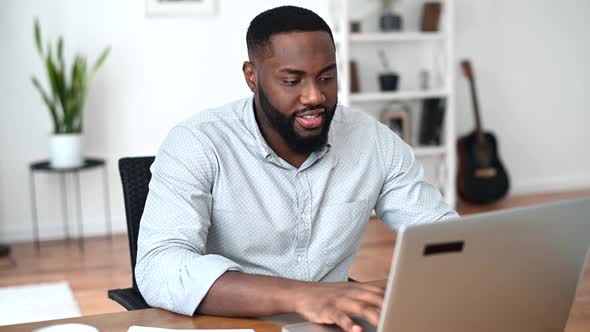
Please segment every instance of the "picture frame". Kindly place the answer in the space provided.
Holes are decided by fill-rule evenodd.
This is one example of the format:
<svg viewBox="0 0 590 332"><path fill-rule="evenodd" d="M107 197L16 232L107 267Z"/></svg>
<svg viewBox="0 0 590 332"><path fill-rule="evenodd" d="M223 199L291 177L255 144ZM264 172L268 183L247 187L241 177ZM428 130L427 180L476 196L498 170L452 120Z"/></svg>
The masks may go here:
<svg viewBox="0 0 590 332"><path fill-rule="evenodd" d="M217 0L146 0L146 16L151 17L156 17L160 16L171 17L179 16L180 17L203 16L210 16L216 13Z"/></svg>
<svg viewBox="0 0 590 332"><path fill-rule="evenodd" d="M409 113L405 110L391 110L384 113L382 117L382 122L389 128L397 134L402 140L408 144L410 144L410 124Z"/></svg>

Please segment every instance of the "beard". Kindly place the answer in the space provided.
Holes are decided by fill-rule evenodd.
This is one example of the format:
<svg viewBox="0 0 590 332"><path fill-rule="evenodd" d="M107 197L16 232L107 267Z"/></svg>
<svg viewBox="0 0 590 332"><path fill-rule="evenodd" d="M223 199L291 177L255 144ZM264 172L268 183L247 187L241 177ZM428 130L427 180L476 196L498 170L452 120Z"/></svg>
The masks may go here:
<svg viewBox="0 0 590 332"><path fill-rule="evenodd" d="M282 113L270 103L260 83L258 87L260 107L274 130L281 136L291 151L300 154L307 154L321 150L327 142L330 125L335 113L337 101L332 106L328 107L322 104L314 105L306 107L290 115L286 115ZM311 136L301 136L295 129L295 119L297 115L310 110L318 109L322 107L325 111L318 116L324 117L321 130L319 134Z"/></svg>

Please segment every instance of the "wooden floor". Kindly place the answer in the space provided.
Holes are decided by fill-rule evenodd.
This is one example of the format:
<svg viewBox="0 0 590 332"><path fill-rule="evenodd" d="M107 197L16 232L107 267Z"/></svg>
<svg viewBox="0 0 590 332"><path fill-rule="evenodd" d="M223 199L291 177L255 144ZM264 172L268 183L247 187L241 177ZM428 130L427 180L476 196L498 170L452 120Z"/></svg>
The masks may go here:
<svg viewBox="0 0 590 332"><path fill-rule="evenodd" d="M32 243L19 243L11 245L12 253L10 258L0 258L0 287L45 282L68 281L80 306L83 315L125 311L122 307L107 298L107 289L124 288L131 286L130 262L126 235L116 235L110 240L106 237L89 238L85 239L85 252L81 254L77 241L49 241L41 243L41 250L39 254ZM389 268L395 240L395 234L377 220L371 220L367 229L359 255L351 271L351 276L360 281L366 281L386 278ZM590 197L590 189L572 192L553 194L545 194L511 197L500 203L484 207L464 205L459 208L459 214L467 214L579 197ZM575 305L573 314L590 314L590 285L584 285L582 302Z"/></svg>

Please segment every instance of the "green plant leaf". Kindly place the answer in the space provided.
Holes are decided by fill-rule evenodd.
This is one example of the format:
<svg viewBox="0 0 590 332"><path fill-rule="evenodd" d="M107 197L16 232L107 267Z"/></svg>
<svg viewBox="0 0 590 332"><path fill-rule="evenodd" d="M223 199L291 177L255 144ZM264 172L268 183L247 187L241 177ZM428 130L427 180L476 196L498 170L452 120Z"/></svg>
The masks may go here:
<svg viewBox="0 0 590 332"><path fill-rule="evenodd" d="M80 72L76 82L77 89L76 102L76 116L75 120L74 129L78 132L82 132L82 124L84 104L86 96L87 87L87 83L89 79L87 70L87 66L86 59L82 58L81 64L82 63Z"/></svg>
<svg viewBox="0 0 590 332"><path fill-rule="evenodd" d="M49 80L51 90L51 94L54 98L57 97L57 82L54 63L53 62L51 51L51 47L52 46L48 45L48 52L46 56L45 62L48 78L48 82Z"/></svg>
<svg viewBox="0 0 590 332"><path fill-rule="evenodd" d="M52 60L54 76L55 80L56 94L63 109L63 106L68 97L68 91L67 86L66 75L64 66L63 61L63 41L61 37L60 37L57 43L56 58Z"/></svg>
<svg viewBox="0 0 590 332"><path fill-rule="evenodd" d="M46 65L47 69L48 77L50 84L55 107L55 111L60 125L59 128L59 132L64 132L67 127L66 121L68 117L67 111L64 107L65 100L67 100L63 71L60 71L57 67L52 56L51 47L52 46L48 46L48 51L46 59ZM60 106L62 107L58 107L58 101Z"/></svg>
<svg viewBox="0 0 590 332"><path fill-rule="evenodd" d="M66 101L69 97L68 96L68 92L67 83L65 80L65 75L64 70L60 67L54 69L55 73L56 87L57 91L56 92L61 105L63 107ZM64 114L66 110L64 107Z"/></svg>
<svg viewBox="0 0 590 332"><path fill-rule="evenodd" d="M68 99L64 103L64 125L66 132L79 132L79 124L81 121L83 101L84 101L84 93L86 81L86 61L84 57L76 54L72 68L71 83L68 89Z"/></svg>
<svg viewBox="0 0 590 332"><path fill-rule="evenodd" d="M34 36L36 47L38 51L38 52L43 58L43 52L41 40L41 33L38 18L35 18L34 29Z"/></svg>
<svg viewBox="0 0 590 332"><path fill-rule="evenodd" d="M102 65L106 59L110 52L111 48L110 46L109 46L104 49L92 68L90 75L92 78L97 71Z"/></svg>
<svg viewBox="0 0 590 332"><path fill-rule="evenodd" d="M66 113L67 117L64 117L64 128L67 133L71 133L74 132L73 128L74 126L75 118L74 114L77 107L76 104L76 99L72 98L71 98L67 100L67 104L66 106L69 111Z"/></svg>
<svg viewBox="0 0 590 332"><path fill-rule="evenodd" d="M55 133L59 133L59 129L60 127L57 112L54 101L51 100L48 95L39 82L36 77L32 77L32 81L34 86L36 87L40 94L41 94L42 98L49 109L51 117L53 121L53 132Z"/></svg>
<svg viewBox="0 0 590 332"><path fill-rule="evenodd" d="M65 68L63 54L63 38L60 36L58 40L57 51L57 59L59 60L60 64L61 70L65 72Z"/></svg>

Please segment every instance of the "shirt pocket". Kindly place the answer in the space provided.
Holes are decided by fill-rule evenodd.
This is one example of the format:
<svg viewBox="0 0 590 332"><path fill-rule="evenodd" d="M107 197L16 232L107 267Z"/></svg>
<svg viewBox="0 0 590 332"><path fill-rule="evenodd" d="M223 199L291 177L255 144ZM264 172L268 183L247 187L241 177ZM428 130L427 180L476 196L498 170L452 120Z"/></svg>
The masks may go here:
<svg viewBox="0 0 590 332"><path fill-rule="evenodd" d="M322 243L324 258L324 263L331 267L335 266L356 253L359 247L368 218L367 200L363 200L341 204L324 206L320 208L318 219L318 237Z"/></svg>

